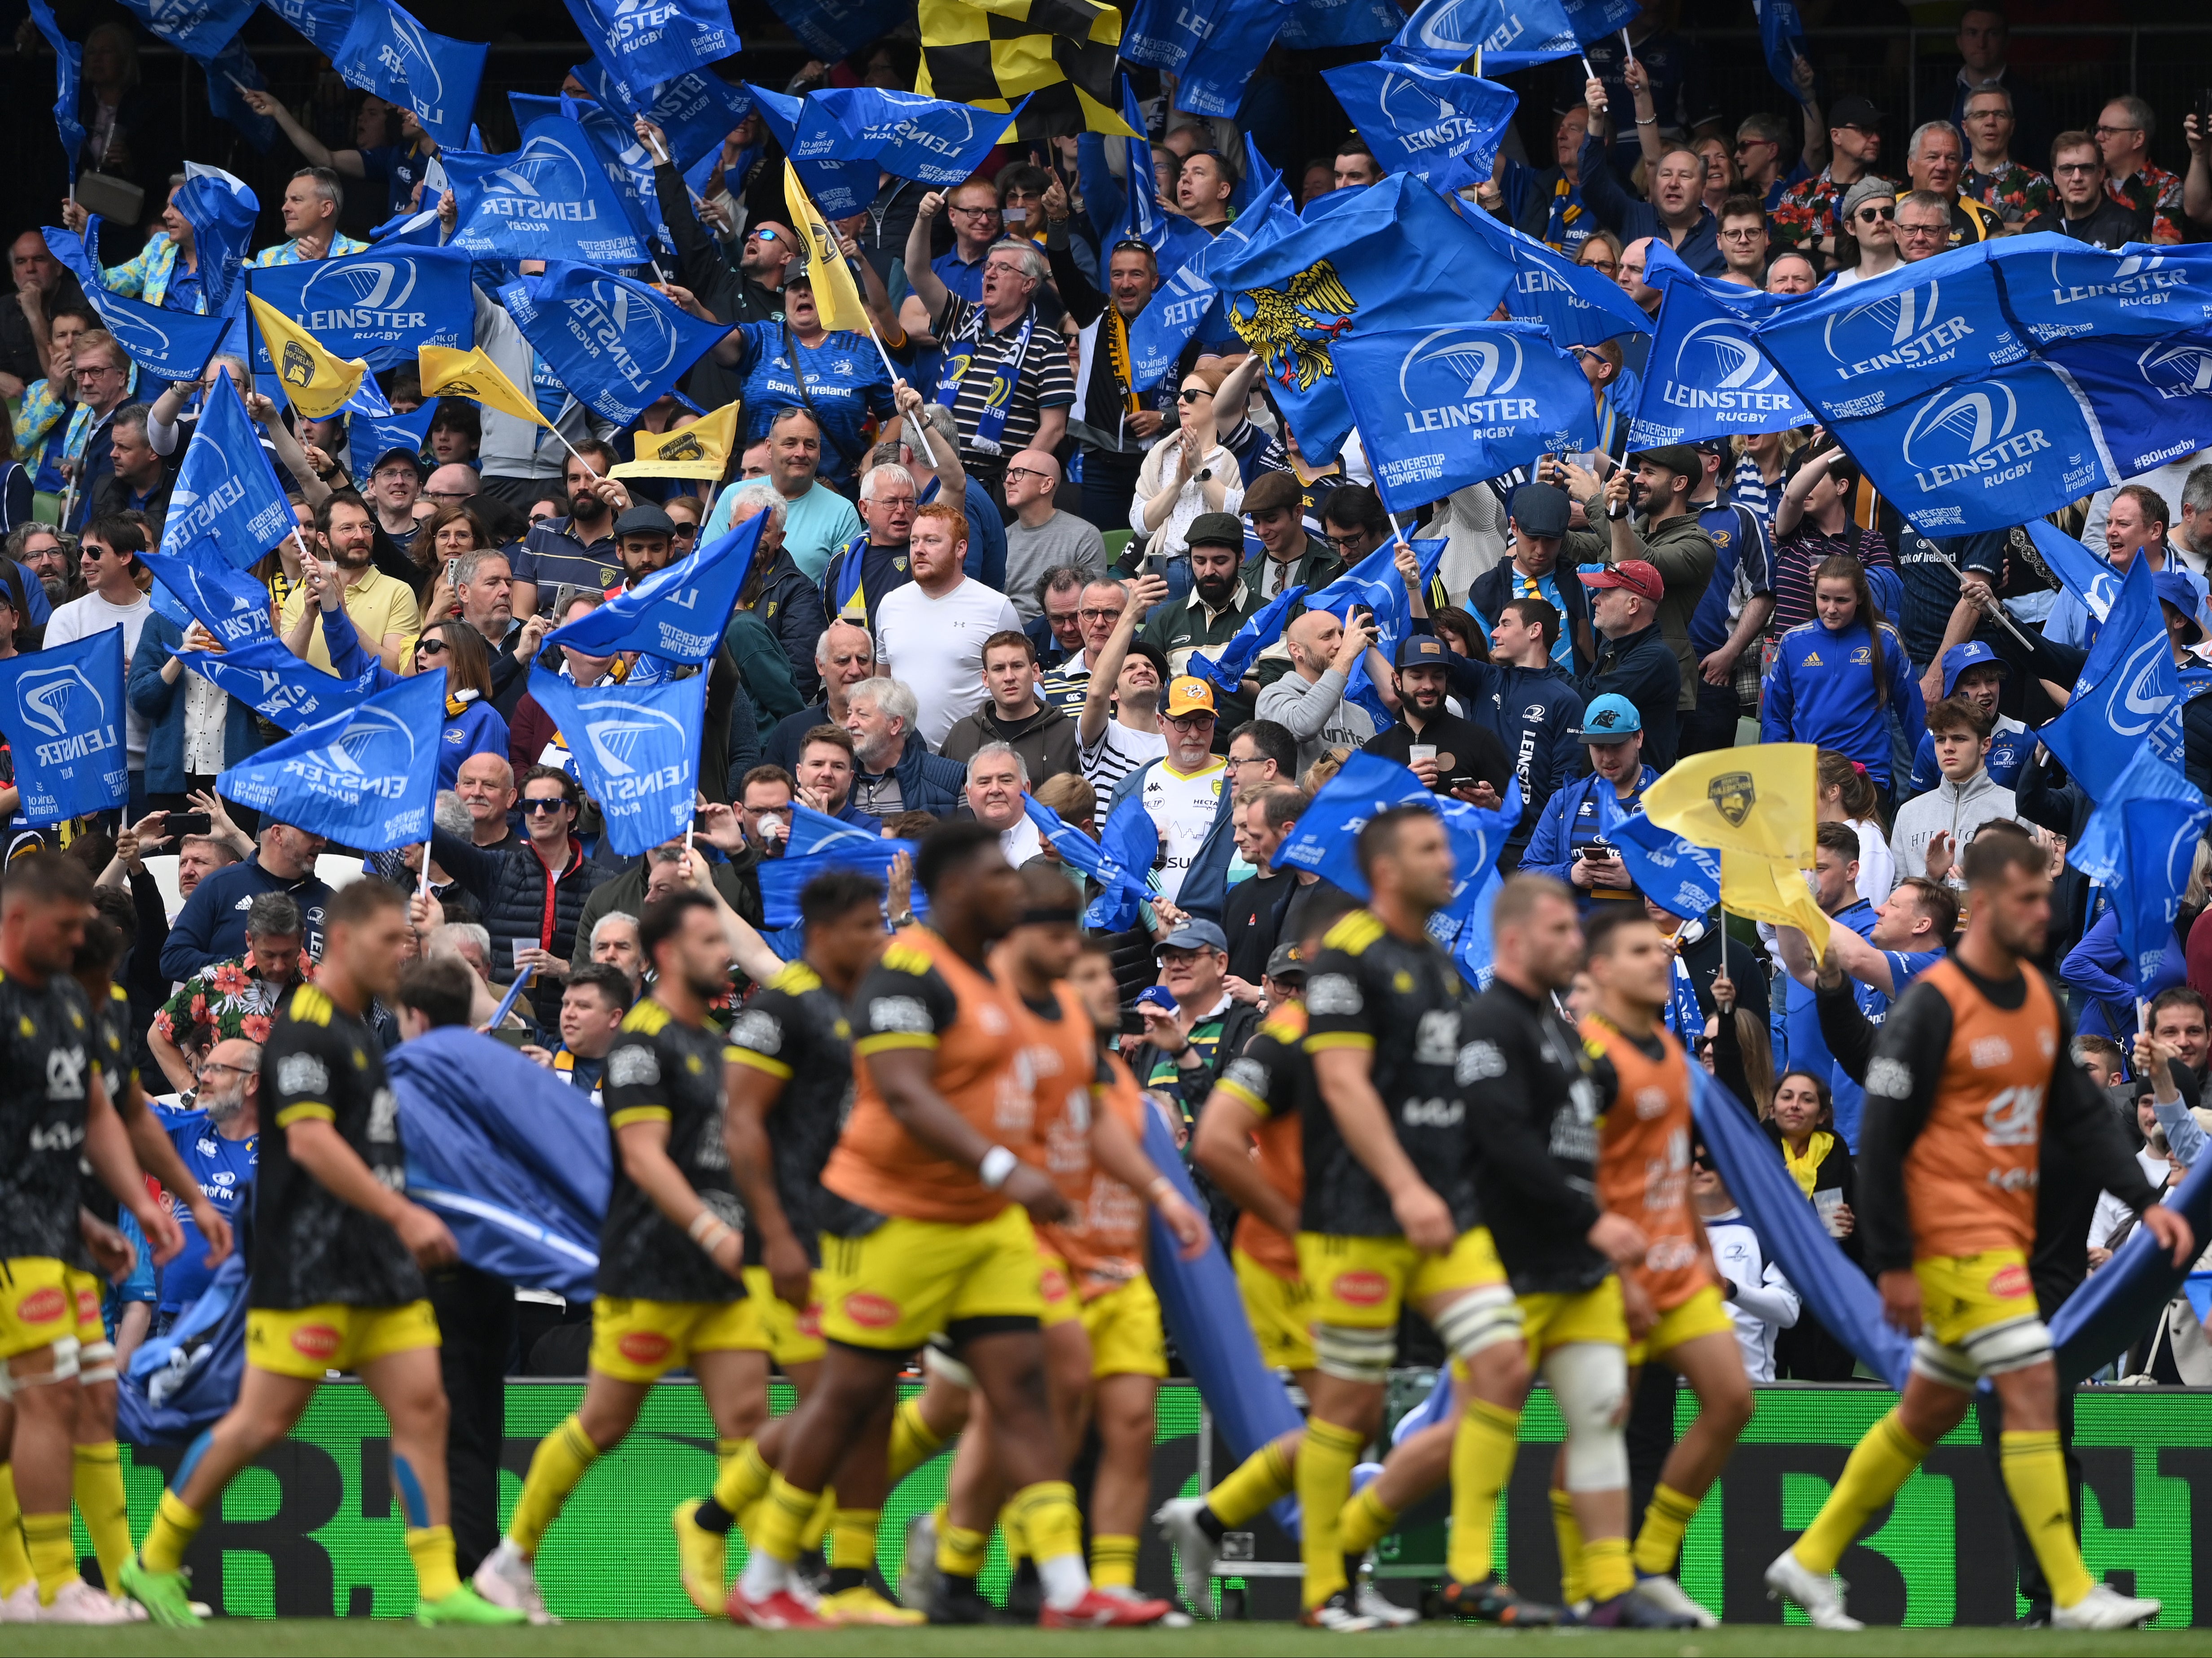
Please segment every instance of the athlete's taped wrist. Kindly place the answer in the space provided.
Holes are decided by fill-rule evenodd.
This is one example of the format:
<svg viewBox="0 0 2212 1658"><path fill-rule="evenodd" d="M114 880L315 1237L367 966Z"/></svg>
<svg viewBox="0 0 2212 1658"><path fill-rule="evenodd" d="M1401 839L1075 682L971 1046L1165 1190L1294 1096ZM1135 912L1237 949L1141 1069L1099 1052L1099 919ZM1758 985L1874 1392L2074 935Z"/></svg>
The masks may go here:
<svg viewBox="0 0 2212 1658"><path fill-rule="evenodd" d="M1170 1181L1164 1175L1158 1175L1146 1189L1146 1197L1148 1203L1156 1208L1173 1193L1174 1189Z"/></svg>
<svg viewBox="0 0 2212 1658"><path fill-rule="evenodd" d="M994 1145L985 1153L977 1168L979 1179L986 1189L996 1191L1002 1187L1018 1165L1018 1160L1012 1151L1002 1145Z"/></svg>
<svg viewBox="0 0 2212 1658"><path fill-rule="evenodd" d="M710 1210L702 1208L688 1228L690 1237L702 1250L711 1257L717 1252L725 1238L732 1235L732 1229Z"/></svg>

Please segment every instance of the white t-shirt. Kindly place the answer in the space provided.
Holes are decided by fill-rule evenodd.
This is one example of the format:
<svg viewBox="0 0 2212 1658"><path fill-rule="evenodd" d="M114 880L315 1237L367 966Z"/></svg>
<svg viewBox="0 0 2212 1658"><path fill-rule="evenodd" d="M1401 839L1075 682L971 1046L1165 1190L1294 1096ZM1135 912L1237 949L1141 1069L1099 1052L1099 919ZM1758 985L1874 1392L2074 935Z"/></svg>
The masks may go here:
<svg viewBox="0 0 2212 1658"><path fill-rule="evenodd" d="M1122 780L1151 760L1164 757L1169 750L1163 733L1141 732L1109 717L1097 743L1080 750L1081 774L1092 786L1100 803L1109 803Z"/></svg>
<svg viewBox="0 0 2212 1658"><path fill-rule="evenodd" d="M1164 760L1146 774L1142 794L1143 805L1159 832L1164 861L1158 873L1159 896L1175 902L1192 862L1215 820L1221 794L1229 779L1225 762L1220 756L1210 756L1206 766L1187 778L1172 770L1171 762Z"/></svg>
<svg viewBox="0 0 2212 1658"><path fill-rule="evenodd" d="M125 676L127 683L130 661L135 654L144 624L152 613L150 598L142 595L130 606L117 606L93 592L55 608L46 627L43 642L47 648L75 643L119 625L124 630ZM126 746L131 770L143 770L149 729L144 716L129 706L126 698L125 727Z"/></svg>
<svg viewBox="0 0 2212 1658"><path fill-rule="evenodd" d="M1775 1347L1781 1322L1768 1315L1786 1313L1792 1326L1802 1309L1799 1296L1772 1262L1766 1260L1758 1234L1738 1210L1705 1218L1705 1224L1717 1267L1725 1278L1750 1293L1727 1303L1748 1380L1757 1383L1775 1381Z"/></svg>
<svg viewBox="0 0 2212 1658"><path fill-rule="evenodd" d="M1024 816L1021 820L1000 833L1001 849L1008 863L1018 868L1030 859L1039 855L1042 849L1042 838L1035 823Z"/></svg>
<svg viewBox="0 0 2212 1658"><path fill-rule="evenodd" d="M919 706L917 730L934 752L954 724L988 701L981 671L983 642L997 631L1022 629L1019 616L1004 594L965 577L941 598L933 598L915 582L897 588L878 603L875 654L879 664L913 690Z"/></svg>

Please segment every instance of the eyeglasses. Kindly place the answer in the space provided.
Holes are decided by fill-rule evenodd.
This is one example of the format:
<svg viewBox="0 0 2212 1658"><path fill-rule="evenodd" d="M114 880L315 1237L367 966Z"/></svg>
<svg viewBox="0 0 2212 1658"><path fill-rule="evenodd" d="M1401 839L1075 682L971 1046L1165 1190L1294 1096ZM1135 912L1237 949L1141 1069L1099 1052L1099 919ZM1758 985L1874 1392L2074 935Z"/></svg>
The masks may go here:
<svg viewBox="0 0 2212 1658"><path fill-rule="evenodd" d="M780 240L775 230L767 228L753 229L748 233L747 240L773 242Z"/></svg>
<svg viewBox="0 0 2212 1658"><path fill-rule="evenodd" d="M425 490L424 494L431 500L447 502L457 502L467 500L469 495L468 492L449 491L432 491ZM550 511L543 516L553 516Z"/></svg>
<svg viewBox="0 0 2212 1658"><path fill-rule="evenodd" d="M1949 228L1948 224L1933 225L1920 223L1909 223L1899 222L1899 233L1907 238L1948 237Z"/></svg>
<svg viewBox="0 0 2212 1658"><path fill-rule="evenodd" d="M1732 153L1739 155L1747 149L1756 148L1764 145L1779 148L1774 140L1753 137L1737 141L1734 146Z"/></svg>
<svg viewBox="0 0 2212 1658"><path fill-rule="evenodd" d="M1009 466L1004 472L1004 477L1010 482L1015 479L1026 477L1044 478L1049 476L1032 469Z"/></svg>
<svg viewBox="0 0 2212 1658"><path fill-rule="evenodd" d="M2093 173L2101 170L2102 162L2058 164L2054 167L2053 172L2059 175L2081 174Z"/></svg>
<svg viewBox="0 0 2212 1658"><path fill-rule="evenodd" d="M556 813L568 805L565 796L560 797L534 797L524 799L520 804L520 811L527 815L538 815Z"/></svg>
<svg viewBox="0 0 2212 1658"><path fill-rule="evenodd" d="M973 207L952 206L949 210L953 214L968 218L986 218L997 216L1000 211L997 206Z"/></svg>
<svg viewBox="0 0 2212 1658"><path fill-rule="evenodd" d="M1233 771L1245 765L1267 763L1267 756L1249 756L1242 758L1232 756L1225 757L1224 765L1227 769Z"/></svg>
<svg viewBox="0 0 2212 1658"><path fill-rule="evenodd" d="M1363 550L1366 544L1366 537L1364 532L1356 532L1351 536L1337 537L1324 535L1322 538L1327 544L1342 552L1355 552Z"/></svg>
<svg viewBox="0 0 2212 1658"><path fill-rule="evenodd" d="M204 1079L210 1073L224 1072L245 1076L256 1074L256 1067L240 1066L214 1060L210 1059L203 1061L199 1068L199 1075Z"/></svg>
<svg viewBox="0 0 2212 1658"><path fill-rule="evenodd" d="M1121 613L1121 609L1105 608L1085 608L1078 612L1079 618L1085 621L1114 621L1118 619Z"/></svg>
<svg viewBox="0 0 2212 1658"><path fill-rule="evenodd" d="M1176 395L1177 402L1193 405L1202 398L1211 398L1213 395L1212 392L1201 388L1188 388L1179 391Z"/></svg>
<svg viewBox="0 0 2212 1658"><path fill-rule="evenodd" d="M1895 221L1896 210L1893 205L1887 208L1869 207L1859 210L1854 216L1860 222L1870 224L1878 221Z"/></svg>
<svg viewBox="0 0 2212 1658"><path fill-rule="evenodd" d="M1617 263L1611 258L1601 258L1585 259L1582 262L1584 268L1600 270L1610 276L1615 273L1619 268Z"/></svg>
<svg viewBox="0 0 2212 1658"><path fill-rule="evenodd" d="M2109 125L2101 124L2092 129L2094 136L2101 137L2120 133L2136 132L2142 131L2142 127L2130 125Z"/></svg>
<svg viewBox="0 0 2212 1658"><path fill-rule="evenodd" d="M1719 233L1720 239L1734 242L1749 243L1764 237L1766 234L1763 226L1759 228L1724 230Z"/></svg>
<svg viewBox="0 0 2212 1658"><path fill-rule="evenodd" d="M434 637L425 637L418 641L416 653L418 659L445 653L449 647L443 640Z"/></svg>

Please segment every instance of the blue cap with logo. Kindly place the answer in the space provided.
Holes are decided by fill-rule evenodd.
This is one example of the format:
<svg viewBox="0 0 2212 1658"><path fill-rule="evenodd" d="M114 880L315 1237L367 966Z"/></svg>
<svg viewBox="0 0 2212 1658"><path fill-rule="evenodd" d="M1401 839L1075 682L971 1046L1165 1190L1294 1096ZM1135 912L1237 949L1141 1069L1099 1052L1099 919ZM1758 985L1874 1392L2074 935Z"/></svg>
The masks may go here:
<svg viewBox="0 0 2212 1658"><path fill-rule="evenodd" d="M1957 680L1967 669L1984 665L1995 666L2001 673L2008 675L2008 667L1988 644L1977 641L1970 641L1952 647L1943 654L1942 660L1943 673L1943 695L1947 697L1952 695Z"/></svg>
<svg viewBox="0 0 2212 1658"><path fill-rule="evenodd" d="M1410 634L1401 642L1397 651L1395 665L1401 669L1418 665L1445 666L1449 664L1450 653L1441 639L1432 635Z"/></svg>
<svg viewBox="0 0 2212 1658"><path fill-rule="evenodd" d="M1594 698L1584 708L1581 728L1573 733L1575 741L1606 744L1621 743L1640 733L1642 727L1640 711L1626 696L1613 692Z"/></svg>
<svg viewBox="0 0 2212 1658"><path fill-rule="evenodd" d="M1171 933L1159 940L1155 948L1155 955L1171 950L1188 950L1206 947L1225 953L1228 946L1225 934L1218 924L1202 918L1186 918Z"/></svg>

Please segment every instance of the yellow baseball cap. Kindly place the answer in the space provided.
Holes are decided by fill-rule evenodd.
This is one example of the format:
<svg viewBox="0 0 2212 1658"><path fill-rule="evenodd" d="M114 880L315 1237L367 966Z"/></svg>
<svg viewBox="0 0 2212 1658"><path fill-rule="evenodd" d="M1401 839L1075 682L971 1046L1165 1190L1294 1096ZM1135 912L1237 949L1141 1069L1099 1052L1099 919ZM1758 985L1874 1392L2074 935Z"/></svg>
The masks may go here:
<svg viewBox="0 0 2212 1658"><path fill-rule="evenodd" d="M1206 681L1192 676L1182 676L1174 679L1170 684L1164 714L1170 719L1200 711L1211 714L1217 711L1212 685Z"/></svg>

